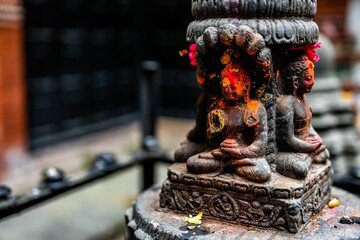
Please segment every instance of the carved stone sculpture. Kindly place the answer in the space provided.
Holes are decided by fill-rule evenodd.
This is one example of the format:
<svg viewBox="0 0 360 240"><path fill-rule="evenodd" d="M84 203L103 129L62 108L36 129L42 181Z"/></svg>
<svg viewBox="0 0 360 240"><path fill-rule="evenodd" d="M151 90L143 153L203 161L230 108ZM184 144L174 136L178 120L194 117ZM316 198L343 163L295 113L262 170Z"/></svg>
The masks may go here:
<svg viewBox="0 0 360 240"><path fill-rule="evenodd" d="M287 54L287 65L282 69L281 86L283 90L283 94L279 94L276 105L276 136L278 151L276 165L276 170L283 175L294 178L305 178L313 162L320 163L324 163L330 156L320 137L315 131L311 125L312 113L305 94L310 92L314 83L314 63L301 51L292 51L296 53Z"/></svg>
<svg viewBox="0 0 360 240"><path fill-rule="evenodd" d="M210 149L190 157L187 161L187 171L194 173L211 173L216 172L220 173L226 168L231 170L237 174L251 180L260 182L268 180L270 176L270 168L265 158L265 150L267 143L267 126L266 111L260 101L250 99L251 79L250 72L245 69L246 64L238 52L231 49L227 49L221 58L221 63L225 65L224 69L220 72L220 85L222 98L215 100L209 107L207 118L207 129L206 146Z"/></svg>
<svg viewBox="0 0 360 240"><path fill-rule="evenodd" d="M314 65L317 56L314 50L317 46L318 36L318 27L312 20L316 12L316 0L294 1L285 0L257 1L193 0L192 11L195 20L188 26L187 39L197 45L192 45L192 54L196 56L192 63L197 65L196 73L200 86L204 89L195 106L196 123L193 129L187 134L187 138L175 152L175 163L168 169L168 179L164 182L160 196L161 207L192 214L203 212L205 217L242 224L268 227L297 232L326 204L330 196L331 170L328 151L322 140L311 125L312 113L305 94L311 91L314 81Z"/></svg>

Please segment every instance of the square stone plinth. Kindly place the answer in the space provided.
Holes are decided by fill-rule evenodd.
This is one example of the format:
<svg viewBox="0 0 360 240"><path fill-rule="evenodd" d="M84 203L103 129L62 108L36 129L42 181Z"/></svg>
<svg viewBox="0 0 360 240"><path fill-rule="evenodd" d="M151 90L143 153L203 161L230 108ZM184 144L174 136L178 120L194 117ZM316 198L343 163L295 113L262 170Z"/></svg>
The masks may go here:
<svg viewBox="0 0 360 240"><path fill-rule="evenodd" d="M271 227L292 232L298 232L305 225L309 222L312 215L320 211L329 200L330 196L331 176L331 165L329 160L324 164L313 164L307 177L303 180L289 178L275 172L272 173L270 180L264 183L255 183L234 174L226 173L220 175L204 174L192 174L187 172L185 163L175 163L168 168L168 179L163 183L162 190L160 194L160 203L161 207L167 208L187 214L196 214L202 211L204 216L228 222L240 224L253 225L261 227Z"/></svg>

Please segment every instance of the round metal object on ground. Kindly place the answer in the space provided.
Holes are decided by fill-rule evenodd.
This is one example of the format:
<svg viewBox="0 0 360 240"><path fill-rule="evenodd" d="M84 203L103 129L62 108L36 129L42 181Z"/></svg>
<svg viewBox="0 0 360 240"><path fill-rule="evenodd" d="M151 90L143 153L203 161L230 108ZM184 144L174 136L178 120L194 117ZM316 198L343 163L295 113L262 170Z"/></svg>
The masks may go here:
<svg viewBox="0 0 360 240"><path fill-rule="evenodd" d="M1 185L0 188L0 200L3 200L9 198L11 196L11 192L12 192L10 188L9 187L5 185Z"/></svg>

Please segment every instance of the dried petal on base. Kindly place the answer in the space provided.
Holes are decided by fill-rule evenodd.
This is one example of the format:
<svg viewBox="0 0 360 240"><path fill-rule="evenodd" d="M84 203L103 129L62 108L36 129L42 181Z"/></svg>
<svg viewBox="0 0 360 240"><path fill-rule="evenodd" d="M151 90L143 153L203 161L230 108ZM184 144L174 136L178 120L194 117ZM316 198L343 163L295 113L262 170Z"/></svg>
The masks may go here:
<svg viewBox="0 0 360 240"><path fill-rule="evenodd" d="M201 220L202 218L203 212L199 212L196 216L187 218L186 219L188 223L197 225L201 224Z"/></svg>
<svg viewBox="0 0 360 240"><path fill-rule="evenodd" d="M338 199L334 198L330 200L328 204L329 207L332 208L336 207L340 205L340 201Z"/></svg>

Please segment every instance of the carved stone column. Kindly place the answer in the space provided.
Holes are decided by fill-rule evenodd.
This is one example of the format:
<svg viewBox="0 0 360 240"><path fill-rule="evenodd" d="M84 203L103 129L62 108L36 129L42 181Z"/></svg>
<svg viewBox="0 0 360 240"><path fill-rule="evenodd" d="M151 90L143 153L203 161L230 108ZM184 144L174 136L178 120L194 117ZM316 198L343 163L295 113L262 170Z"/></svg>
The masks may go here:
<svg viewBox="0 0 360 240"><path fill-rule="evenodd" d="M252 225L254 229L269 228L295 233L301 231L323 208L329 202L332 171L328 151L321 138L311 125L312 113L306 97L314 83L314 64L319 59L314 49L319 47L318 40L319 34L318 27L312 20L316 12L316 0L272 0L266 1L244 0L192 0L192 13L195 20L189 24L187 31L187 39L197 45L191 45L192 64L197 66L196 72L198 81L204 91L196 103L196 125L187 135L186 139L175 152L175 163L168 168L168 178L162 185L160 196L161 211L169 211L181 214L202 214L205 219L212 219L214 226L218 223L230 223L237 224L241 230ZM151 227L138 220L146 213L141 211L141 205L137 204L134 213L133 229L137 228L147 233L166 231L161 227ZM164 226L169 226L165 220Z"/></svg>
<svg viewBox="0 0 360 240"><path fill-rule="evenodd" d="M317 57L314 50L318 39L318 27L312 20L316 12L316 1L227 1L223 0L207 1L192 1L192 13L195 20L189 24L187 31L187 39L196 44L197 73L204 91L197 104L197 123L175 154L176 163L169 168L168 180L164 183L160 197L161 206L191 214L203 212L205 216L228 222L281 229L297 233L327 202L330 196L331 172L328 151L311 125L311 111L305 95L310 91L314 81L314 63Z"/></svg>

